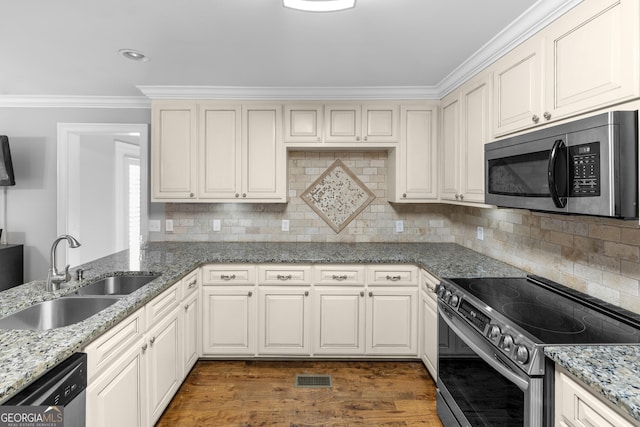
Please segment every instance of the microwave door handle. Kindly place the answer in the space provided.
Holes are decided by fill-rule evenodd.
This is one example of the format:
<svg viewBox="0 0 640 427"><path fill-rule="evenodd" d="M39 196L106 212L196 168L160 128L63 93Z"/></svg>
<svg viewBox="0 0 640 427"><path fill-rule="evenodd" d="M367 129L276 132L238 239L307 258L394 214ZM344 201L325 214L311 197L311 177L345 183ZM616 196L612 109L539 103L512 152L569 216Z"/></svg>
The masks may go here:
<svg viewBox="0 0 640 427"><path fill-rule="evenodd" d="M566 197L560 197L558 193L557 182L558 180L555 174L556 169L556 165L558 158L561 149L565 147L564 141L561 139L557 139L554 143L550 153L548 165L548 181L549 189L554 205L558 208L565 208L567 201Z"/></svg>

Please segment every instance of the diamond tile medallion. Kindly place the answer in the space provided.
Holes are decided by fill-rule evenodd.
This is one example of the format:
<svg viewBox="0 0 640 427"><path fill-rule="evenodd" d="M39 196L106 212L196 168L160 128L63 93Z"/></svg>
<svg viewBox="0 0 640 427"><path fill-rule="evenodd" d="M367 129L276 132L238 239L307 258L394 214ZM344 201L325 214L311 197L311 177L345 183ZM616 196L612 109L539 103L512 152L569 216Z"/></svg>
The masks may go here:
<svg viewBox="0 0 640 427"><path fill-rule="evenodd" d="M337 159L314 183L301 194L302 199L337 233L341 232L353 219L375 199L375 195L341 160Z"/></svg>

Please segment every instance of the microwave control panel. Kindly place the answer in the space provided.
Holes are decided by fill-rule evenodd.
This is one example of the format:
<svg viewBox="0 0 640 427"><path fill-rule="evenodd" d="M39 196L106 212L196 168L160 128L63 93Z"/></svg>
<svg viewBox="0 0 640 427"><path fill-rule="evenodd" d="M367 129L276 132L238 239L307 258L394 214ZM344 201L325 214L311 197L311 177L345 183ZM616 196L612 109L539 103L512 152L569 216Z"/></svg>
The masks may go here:
<svg viewBox="0 0 640 427"><path fill-rule="evenodd" d="M578 145L569 147L569 159L570 175L571 179L570 184L570 197L591 197L600 196L601 179L600 176L600 146L599 142L593 142L591 143Z"/></svg>

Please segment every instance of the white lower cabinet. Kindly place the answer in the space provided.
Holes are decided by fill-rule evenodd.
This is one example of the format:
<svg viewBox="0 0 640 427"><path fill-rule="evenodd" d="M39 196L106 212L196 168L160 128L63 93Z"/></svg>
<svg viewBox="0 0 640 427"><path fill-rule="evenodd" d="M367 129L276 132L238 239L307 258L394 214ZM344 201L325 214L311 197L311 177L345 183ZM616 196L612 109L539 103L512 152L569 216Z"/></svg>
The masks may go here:
<svg viewBox="0 0 640 427"><path fill-rule="evenodd" d="M594 395L576 381L562 368L556 365L555 380L555 416L554 425L560 427L581 427L585 426L596 427L630 427L637 424L630 421L604 401Z"/></svg>
<svg viewBox="0 0 640 427"><path fill-rule="evenodd" d="M144 340L140 338L118 357L94 379L90 380L87 388L86 425L94 427L142 427L147 426L146 395L146 355L143 350ZM91 350L89 347L85 350L89 355Z"/></svg>
<svg viewBox="0 0 640 427"><path fill-rule="evenodd" d="M298 356L311 354L310 326L311 322L311 312L310 291L309 287L299 286L260 286L258 290L259 299L258 304L258 353L262 355L293 355Z"/></svg>
<svg viewBox="0 0 640 427"><path fill-rule="evenodd" d="M256 352L255 326L257 305L256 306L255 286L238 285L240 286L204 286L202 295L203 307L203 320L202 355L207 356L218 356L222 355L233 356L253 356Z"/></svg>
<svg viewBox="0 0 640 427"><path fill-rule="evenodd" d="M367 332L366 353L378 355L398 355L417 356L417 345L418 307L417 300L418 292L417 288L393 287L383 287L368 290L366 311L367 317Z"/></svg>
<svg viewBox="0 0 640 427"><path fill-rule="evenodd" d="M185 280L174 285L152 300L139 310L87 345L83 350L88 355L87 425L96 426L140 427L154 425L178 389L188 371L199 355L197 349L194 357L193 350L199 338L197 325L193 320L199 318L196 309L199 305L199 290L197 286L197 275L189 275Z"/></svg>
<svg viewBox="0 0 640 427"><path fill-rule="evenodd" d="M364 286L360 287L318 287L314 289L313 301L314 305L313 314L314 325L313 336L314 343L313 350L314 355L352 355L365 354L365 295Z"/></svg>
<svg viewBox="0 0 640 427"><path fill-rule="evenodd" d="M151 426L156 422L177 391L183 379L182 374L182 366L180 332L180 307L176 306L164 319L148 330L147 339L149 344L147 358L147 390L148 400L147 404L148 412L148 421Z"/></svg>
<svg viewBox="0 0 640 427"><path fill-rule="evenodd" d="M434 380L437 378L438 331L438 323L437 300L435 292L435 287L439 281L434 277L428 274L426 271L422 270L422 279L420 295L420 324L421 328L420 343L420 356L422 361Z"/></svg>

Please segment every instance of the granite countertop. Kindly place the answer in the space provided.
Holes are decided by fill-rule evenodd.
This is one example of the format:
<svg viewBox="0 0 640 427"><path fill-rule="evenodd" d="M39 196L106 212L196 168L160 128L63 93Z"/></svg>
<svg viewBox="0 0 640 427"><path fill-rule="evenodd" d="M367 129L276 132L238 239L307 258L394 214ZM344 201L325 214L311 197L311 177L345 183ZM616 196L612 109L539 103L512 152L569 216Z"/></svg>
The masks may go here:
<svg viewBox="0 0 640 427"><path fill-rule="evenodd" d="M158 242L148 244L140 253L120 252L80 266L86 270L83 282L71 281L57 292L45 292L44 281L34 281L0 293L0 318L33 304L72 293L78 288L97 279L116 272L155 272L163 275L137 291L123 298L113 305L86 320L70 326L44 331L16 330L0 330L0 402L7 400L11 395L84 346L199 266L209 263L287 263L416 264L438 277L494 277L523 276L526 272L455 244L445 243L425 243L413 244L391 243L357 243L351 244L329 243L238 243Z"/></svg>
<svg viewBox="0 0 640 427"><path fill-rule="evenodd" d="M595 395L611 402L640 423L640 345L621 345L617 346L595 345L584 346L554 346L545 348L545 355L584 383Z"/></svg>

